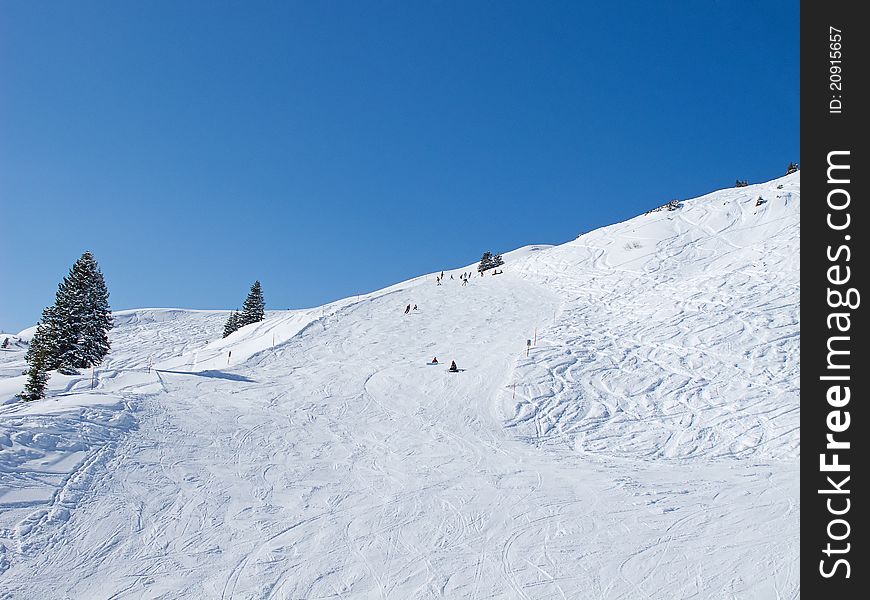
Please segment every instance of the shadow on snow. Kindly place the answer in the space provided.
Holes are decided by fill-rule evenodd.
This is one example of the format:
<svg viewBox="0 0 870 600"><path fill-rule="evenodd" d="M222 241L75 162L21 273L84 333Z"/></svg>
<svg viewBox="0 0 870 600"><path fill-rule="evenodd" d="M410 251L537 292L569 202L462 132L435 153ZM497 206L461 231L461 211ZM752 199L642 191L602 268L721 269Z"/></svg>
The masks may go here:
<svg viewBox="0 0 870 600"><path fill-rule="evenodd" d="M256 381L245 376L214 370L208 370L197 372L193 372L169 370L157 370L161 373L166 373L198 376L210 378L224 379L227 380L245 382L256 383Z"/></svg>

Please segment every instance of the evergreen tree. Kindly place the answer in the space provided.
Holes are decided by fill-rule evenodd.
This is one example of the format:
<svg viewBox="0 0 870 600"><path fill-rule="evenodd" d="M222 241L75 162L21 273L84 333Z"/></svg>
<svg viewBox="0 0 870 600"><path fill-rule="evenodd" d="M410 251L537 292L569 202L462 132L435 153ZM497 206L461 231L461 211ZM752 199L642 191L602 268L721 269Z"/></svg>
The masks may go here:
<svg viewBox="0 0 870 600"><path fill-rule="evenodd" d="M477 271L482 272L492 268L492 263L493 257L492 252L486 251L483 255L480 262Z"/></svg>
<svg viewBox="0 0 870 600"><path fill-rule="evenodd" d="M788 175L796 172L800 169L798 163L790 162L787 171L786 175Z"/></svg>
<svg viewBox="0 0 870 600"><path fill-rule="evenodd" d="M737 179L735 183L735 187L745 187L749 185L748 181L747 180L743 180Z"/></svg>
<svg viewBox="0 0 870 600"><path fill-rule="evenodd" d="M37 348L42 347L46 350L45 360L49 370L57 369L67 373L75 373L73 366L67 362L71 356L78 337L79 329L72 313L73 299L72 268L69 273L58 286L54 306L48 307L43 311L44 334L37 344Z"/></svg>
<svg viewBox="0 0 870 600"><path fill-rule="evenodd" d="M100 364L110 349L108 333L112 326L111 311L108 302L109 295L104 278L91 252L85 252L73 268L73 272L76 284L76 290L72 312L78 324L78 336L74 351L69 358L74 368L85 368Z"/></svg>
<svg viewBox="0 0 870 600"><path fill-rule="evenodd" d="M223 335L224 338L228 337L229 335L238 330L240 326L239 324L240 316L237 311L232 311L225 325Z"/></svg>
<svg viewBox="0 0 870 600"><path fill-rule="evenodd" d="M76 369L98 365L109 351L108 331L112 325L111 313L108 302L108 293L103 276L91 252L85 252L72 267L69 274L59 286L56 298L54 319L59 343L55 350L58 368L61 372L74 373Z"/></svg>
<svg viewBox="0 0 870 600"><path fill-rule="evenodd" d="M60 333L62 328L60 320L57 316L56 306L51 306L44 309L36 331L29 343L29 347L25 357L28 364L33 364L38 353L42 352L44 365L47 370L57 369L60 365L58 350L61 346Z"/></svg>
<svg viewBox="0 0 870 600"><path fill-rule="evenodd" d="M45 370L57 369L64 373L75 373L76 369L89 367L100 363L109 350L108 330L112 327L111 313L108 302L108 293L104 279L92 254L86 251L76 262L58 286L54 305L45 309L27 355L28 362L32 365L40 351L44 352L42 359Z"/></svg>
<svg viewBox="0 0 870 600"><path fill-rule="evenodd" d="M491 252L488 251L483 254L477 270L481 272L503 265L504 262L500 254L495 255Z"/></svg>
<svg viewBox="0 0 870 600"><path fill-rule="evenodd" d="M238 323L238 327L243 327L249 324L264 320L265 303L260 282L255 281L251 288L249 293L243 304L242 311Z"/></svg>
<svg viewBox="0 0 870 600"><path fill-rule="evenodd" d="M38 400L45 397L45 391L49 377L45 362L46 354L45 348L38 348L33 355L27 375L28 377L24 390L19 396L22 400L29 401Z"/></svg>

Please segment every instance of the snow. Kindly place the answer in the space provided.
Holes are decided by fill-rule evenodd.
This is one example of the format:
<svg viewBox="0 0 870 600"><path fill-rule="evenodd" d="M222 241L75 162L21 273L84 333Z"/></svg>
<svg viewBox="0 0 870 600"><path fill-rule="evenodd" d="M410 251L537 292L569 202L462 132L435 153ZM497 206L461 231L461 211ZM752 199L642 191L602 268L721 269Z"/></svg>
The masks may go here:
<svg viewBox="0 0 870 600"><path fill-rule="evenodd" d="M562 246L530 246L505 254L504 274L477 276L475 264L445 272L457 277L435 286L435 273L318 308L267 312L266 319L220 339L227 311L144 309L116 313L110 356L94 375L52 376L48 400L24 405L13 398L23 384L23 347L0 355L0 595L2 598L94 598L751 598L799 598L799 177L798 173L764 184L724 190L586 234ZM463 271L475 272L466 287L457 278ZM446 373L452 359L463 372Z"/></svg>

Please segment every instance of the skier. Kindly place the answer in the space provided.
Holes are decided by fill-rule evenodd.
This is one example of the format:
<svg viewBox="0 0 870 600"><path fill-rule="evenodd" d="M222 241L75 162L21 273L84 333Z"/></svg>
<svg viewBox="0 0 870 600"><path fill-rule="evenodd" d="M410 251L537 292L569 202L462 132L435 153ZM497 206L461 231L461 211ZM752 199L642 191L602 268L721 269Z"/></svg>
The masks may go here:
<svg viewBox="0 0 870 600"><path fill-rule="evenodd" d="M468 280L467 279L463 279L462 282L462 286L466 286L468 282Z"/></svg>
<svg viewBox="0 0 870 600"><path fill-rule="evenodd" d="M437 357L433 357L431 364L436 365L438 364L438 360Z"/></svg>
<svg viewBox="0 0 870 600"><path fill-rule="evenodd" d="M459 372L459 370L454 360L453 362L452 360L450 368L447 370L450 372Z"/></svg>
<svg viewBox="0 0 870 600"><path fill-rule="evenodd" d="M413 309L413 310L417 311L415 310L418 310L418 308L416 304L414 304Z"/></svg>
<svg viewBox="0 0 870 600"><path fill-rule="evenodd" d="M411 309L411 305L409 304L408 304L405 310L405 314L407 314L409 313Z"/></svg>

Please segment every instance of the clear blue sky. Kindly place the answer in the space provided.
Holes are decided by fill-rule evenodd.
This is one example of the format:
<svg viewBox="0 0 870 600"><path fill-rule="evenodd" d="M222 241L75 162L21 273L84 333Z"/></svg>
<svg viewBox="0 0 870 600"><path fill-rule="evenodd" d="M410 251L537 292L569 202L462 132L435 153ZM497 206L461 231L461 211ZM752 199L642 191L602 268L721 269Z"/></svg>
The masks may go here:
<svg viewBox="0 0 870 600"><path fill-rule="evenodd" d="M779 176L799 157L799 3L736 0L665 2L383 2L343 1L267 2L117 1L35 2L0 0L0 330L15 332L35 322L73 261L86 249L94 252L106 276L113 309L153 306L232 308L240 305L254 279L262 280L268 308L305 307L388 285L416 275L476 261L485 250L505 251L530 243L562 243L584 231L629 218L656 205L733 185L737 177L759 182Z"/></svg>

